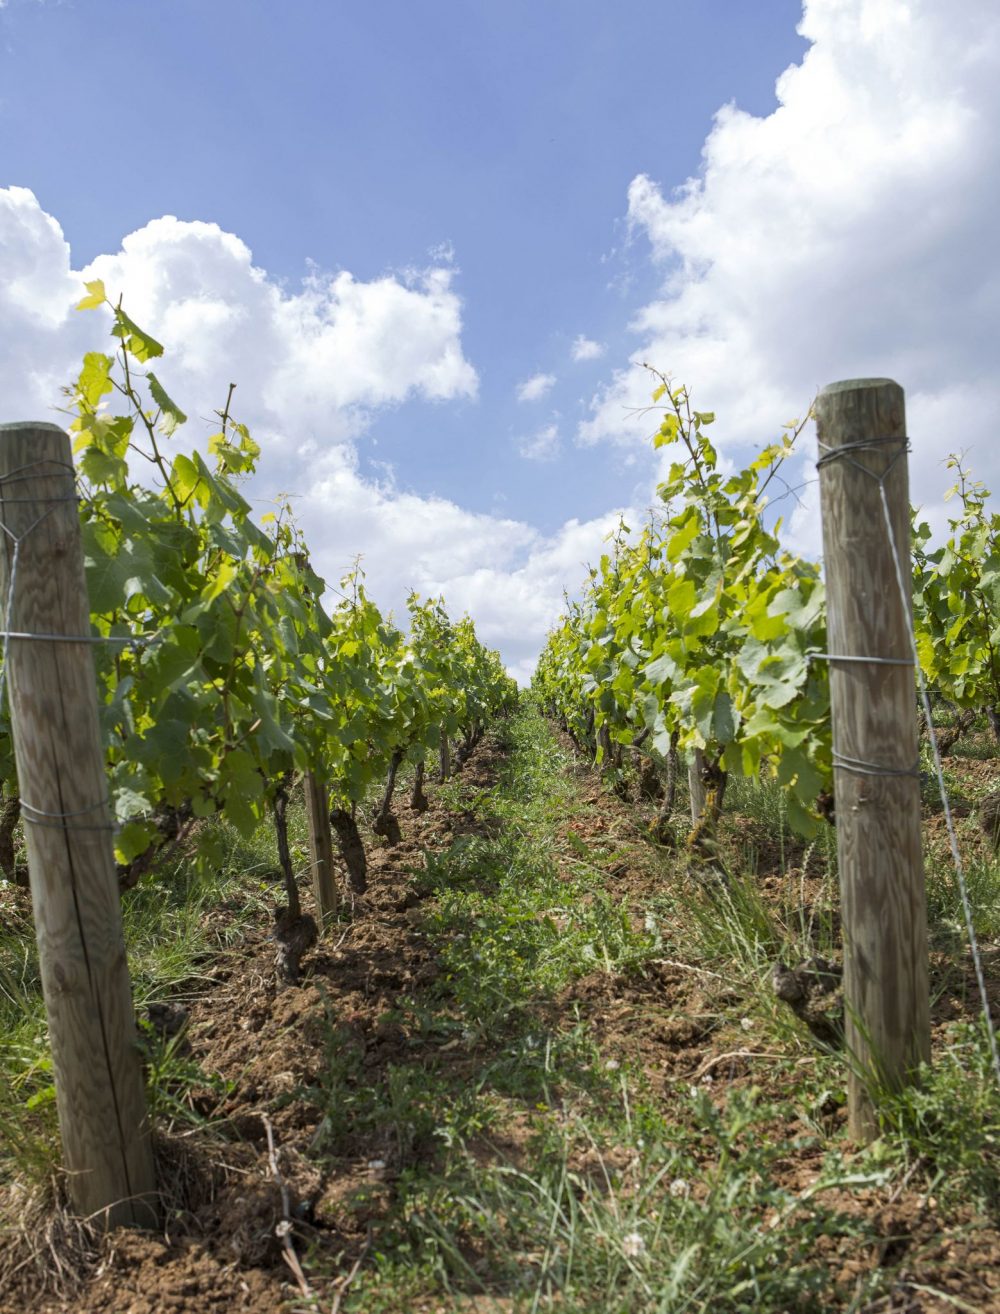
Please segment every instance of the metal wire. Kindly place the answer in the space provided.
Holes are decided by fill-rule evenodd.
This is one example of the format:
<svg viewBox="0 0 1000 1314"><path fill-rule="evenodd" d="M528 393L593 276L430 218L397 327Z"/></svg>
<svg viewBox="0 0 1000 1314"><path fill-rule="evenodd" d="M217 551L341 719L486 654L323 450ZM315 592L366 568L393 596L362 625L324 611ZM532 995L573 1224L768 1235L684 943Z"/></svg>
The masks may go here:
<svg viewBox="0 0 1000 1314"><path fill-rule="evenodd" d="M809 659L819 659L834 662L848 662L912 667L914 663L911 658L892 658L864 655L852 655L812 652L808 654Z"/></svg>
<svg viewBox="0 0 1000 1314"><path fill-rule="evenodd" d="M834 769L844 769L854 773L872 776L899 777L913 777L919 779L921 775L919 761L911 768L892 768L847 756L834 751L832 763Z"/></svg>
<svg viewBox="0 0 1000 1314"><path fill-rule="evenodd" d="M0 638L7 640L13 639L35 641L100 644L118 644L139 646L150 641L151 636L140 638L129 636L69 635L50 633L31 633L15 631L0 631Z"/></svg>
<svg viewBox="0 0 1000 1314"><path fill-rule="evenodd" d="M104 811L110 807L110 799L106 797L98 803L71 812L51 812L38 808L21 798L20 805L23 821L32 825L72 831L117 831L118 827L112 823L66 825L65 822L96 811ZM25 808L35 815L23 816Z"/></svg>

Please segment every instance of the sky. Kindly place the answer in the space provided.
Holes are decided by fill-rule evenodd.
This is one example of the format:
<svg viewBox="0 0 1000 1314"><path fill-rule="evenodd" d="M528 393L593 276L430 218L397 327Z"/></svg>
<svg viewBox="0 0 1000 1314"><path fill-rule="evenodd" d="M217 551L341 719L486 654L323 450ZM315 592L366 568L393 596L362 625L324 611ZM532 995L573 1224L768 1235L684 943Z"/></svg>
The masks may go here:
<svg viewBox="0 0 1000 1314"><path fill-rule="evenodd" d="M374 598L399 613L409 589L444 596L526 680L552 622L623 513L633 522L653 500L658 467L650 442L648 361L689 387L699 408L717 412L714 439L733 462L778 435L826 383L849 377L893 376L907 389L913 499L942 527L947 453L964 449L976 475L998 484L1000 269L994 233L1000 198L1000 6L918 0L462 0L328 5L319 0L0 0L0 420L50 418L84 351L106 348L106 323L73 310L85 279L97 277L167 349L159 376L191 418L183 440L202 442L233 380L236 411L265 449L250 493L262 512L279 491L291 495L318 570L333 585L359 553ZM808 435L800 465L802 502L786 507L789 545L817 552L818 521Z"/></svg>

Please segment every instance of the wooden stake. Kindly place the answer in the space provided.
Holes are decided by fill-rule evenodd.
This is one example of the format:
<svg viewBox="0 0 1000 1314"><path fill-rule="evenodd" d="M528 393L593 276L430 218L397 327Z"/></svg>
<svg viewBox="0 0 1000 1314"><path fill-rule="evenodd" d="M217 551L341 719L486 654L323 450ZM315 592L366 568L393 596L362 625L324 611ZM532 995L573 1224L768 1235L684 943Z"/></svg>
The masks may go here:
<svg viewBox="0 0 1000 1314"><path fill-rule="evenodd" d="M830 660L830 675L835 771L835 793L845 964L846 1043L853 1063L849 1083L849 1131L858 1140L872 1140L878 1132L875 1100L879 1086L895 1089L912 1081L917 1065L930 1057L927 927L921 840L917 724L910 633L911 624L908 478L905 449L905 413L903 389L888 379L838 381L820 392L816 408L821 463L820 480L829 653L841 656L890 658L900 664ZM879 487L882 476L906 590L905 606L901 597ZM859 448L835 455L847 446L882 439L900 440Z"/></svg>
<svg viewBox="0 0 1000 1314"><path fill-rule="evenodd" d="M692 761L688 769L688 779L690 806L692 826L696 826L701 819L706 807L707 793L704 778L704 750L696 747L693 751Z"/></svg>
<svg viewBox="0 0 1000 1314"><path fill-rule="evenodd" d="M312 772L305 774L304 785L309 841L311 870L314 894L320 917L321 926L337 914L339 904L338 893L334 875L334 852L327 791Z"/></svg>
<svg viewBox="0 0 1000 1314"><path fill-rule="evenodd" d="M8 641L6 671L43 991L50 1035L58 1116L69 1191L75 1209L104 1226L156 1224L157 1214L154 1169L122 925L91 644L11 637ZM70 441L56 425L25 423L0 426L0 592L6 630L34 635L88 636L90 624ZM19 540L12 608L7 608L15 540Z"/></svg>

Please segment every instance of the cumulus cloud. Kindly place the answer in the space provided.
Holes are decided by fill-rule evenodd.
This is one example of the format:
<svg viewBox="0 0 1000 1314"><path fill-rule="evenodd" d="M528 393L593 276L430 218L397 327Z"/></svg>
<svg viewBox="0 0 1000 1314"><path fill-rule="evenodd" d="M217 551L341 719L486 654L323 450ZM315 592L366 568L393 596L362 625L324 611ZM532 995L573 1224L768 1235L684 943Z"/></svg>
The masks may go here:
<svg viewBox="0 0 1000 1314"><path fill-rule="evenodd" d="M573 361L580 362L597 359L604 355L605 347L596 341L588 338L581 333L574 341L571 348L571 354Z"/></svg>
<svg viewBox="0 0 1000 1314"><path fill-rule="evenodd" d="M122 294L131 317L152 330L167 347L166 371L194 414L206 414L220 404L219 390L232 378L239 380L239 413L284 442L293 434L321 432L325 441L338 441L362 430L379 407L398 405L414 394L435 401L475 397L478 376L461 349L461 301L452 286L453 270L441 267L360 282L345 270L331 275L312 267L298 290L290 293L253 264L249 247L214 224L163 217L126 236L118 253L101 255L78 273L71 268L70 251L59 226L26 188L0 189L0 305L4 318L3 378L6 406L49 408L60 384L70 378L82 345L97 338L93 318L73 312L85 279L102 278L110 295Z"/></svg>
<svg viewBox="0 0 1000 1314"><path fill-rule="evenodd" d="M301 433L323 414L328 441L361 431L376 408L398 404L413 394L436 400L476 396L477 376L461 348L461 302L452 287L453 270L442 267L359 282L346 270L331 275L312 267L297 292L286 291L253 264L250 249L236 236L210 223L184 222L168 215L125 237L119 253L97 257L82 275L102 278L109 291L122 290L132 318L154 326L170 352L170 368L198 391L218 386L220 362L241 382L239 402L276 433Z"/></svg>
<svg viewBox="0 0 1000 1314"><path fill-rule="evenodd" d="M444 498L424 497L398 486L392 468L382 467L382 479L363 475L354 441L381 407L400 405L413 395L441 402L475 397L478 379L461 346L461 306L449 267L361 282L345 271L331 275L312 268L298 290L288 291L255 265L245 243L213 224L159 218L124 239L119 249L76 271L60 226L25 188L0 189L0 384L6 418L60 418L55 409L85 350L107 347L106 326L94 315L74 312L85 279L104 278L109 294L123 293L130 315L166 344L162 380L192 417L189 433L223 401L228 380L238 380L236 412L264 443L262 470L246 491L262 508L279 489L291 495L318 570L333 588L360 554L372 596L403 617L407 592L444 593L452 615L469 609L484 639L501 648L518 677L526 679L561 604L567 575L575 585L617 517L570 523L548 537L521 520L471 512Z"/></svg>
<svg viewBox="0 0 1000 1314"><path fill-rule="evenodd" d="M41 210L33 194L25 188L0 189L0 332L3 338L0 353L0 393L4 400L5 419L59 419L54 410L60 401L59 388L70 379L91 337L80 317L72 320L68 309L83 294L80 279L71 273L69 248L57 222Z"/></svg>
<svg viewBox="0 0 1000 1314"><path fill-rule="evenodd" d="M523 521L467 511L448 499L423 497L364 479L353 451L346 445L327 453L312 472L312 485L295 500L297 514L313 549L314 565L333 585L360 552L372 596L401 615L407 593L413 589L428 597L443 592L451 615L470 612L483 641L502 650L511 672L524 683L529 677L549 629L562 608L564 589L576 590L624 512L614 511L589 521L570 520L553 535L544 535Z"/></svg>
<svg viewBox="0 0 1000 1314"><path fill-rule="evenodd" d="M517 391L517 399L521 402L533 402L541 399L550 391L556 381L556 377L552 374L539 372L533 375L518 386Z"/></svg>
<svg viewBox="0 0 1000 1314"><path fill-rule="evenodd" d="M521 440L518 446L519 453L523 458L538 462L548 462L554 460L559 453L561 447L558 424L554 422L539 429L533 434Z"/></svg>
<svg viewBox="0 0 1000 1314"><path fill-rule="evenodd" d="M719 111L704 145L701 174L669 192L647 175L634 178L627 197L631 233L646 238L663 277L658 295L637 312L632 326L640 342L629 369L619 370L600 393L578 435L582 442L645 443L651 421L632 412L648 400L649 381L635 366L645 359L691 387L698 403L719 413L718 435L733 446L771 438L783 422L804 412L818 387L839 378L891 376L907 389L909 427L914 439L911 480L916 501L936 502L947 480L940 463L950 449L969 446L977 472L1000 484L1000 448L991 438L997 403L996 343L1000 338L1000 270L994 233L1000 190L1000 9L956 6L944 0L806 0L800 31L811 43L804 58L777 79L775 112L759 118L729 104ZM815 518L799 515L802 528Z"/></svg>

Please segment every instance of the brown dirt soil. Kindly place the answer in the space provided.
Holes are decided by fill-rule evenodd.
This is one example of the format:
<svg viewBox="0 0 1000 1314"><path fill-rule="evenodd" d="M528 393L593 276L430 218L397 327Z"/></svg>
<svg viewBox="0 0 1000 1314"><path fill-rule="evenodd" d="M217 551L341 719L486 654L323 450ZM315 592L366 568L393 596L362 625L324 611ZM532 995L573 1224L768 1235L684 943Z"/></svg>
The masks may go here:
<svg viewBox="0 0 1000 1314"><path fill-rule="evenodd" d="M641 1068L649 1084L667 1102L676 1103L678 1081L706 1084L720 1106L729 1090L750 1085L780 1100L784 1076L774 1073L772 1058L788 1058L788 1047L765 1044L733 1023L741 995L733 981L687 964L662 959L641 977L615 977L599 971L575 981L556 1002L559 1008L579 1007L608 1056ZM890 1295L866 1306L858 1314L944 1314L959 1309L1000 1314L1000 1227L968 1210L943 1225L935 1199L918 1187L906 1185L888 1191L832 1192L823 1198L842 1212L875 1218L882 1239L874 1251L824 1239L831 1264L844 1282L856 1281L874 1268L898 1268ZM638 797L623 802L581 759L568 736L561 736L564 749L574 756L581 797L595 812L565 828L593 843L615 838L615 862L608 866L607 893L641 903L663 881L662 868L650 863L646 836L656 809ZM794 864L802 862L807 847L794 837L781 845L753 819L730 812L719 832L719 851L735 870L752 850L757 888L778 923L797 925L815 909L822 909L839 935L839 916L829 907L837 896L819 876L806 875ZM978 1017L980 1005L975 971L968 954L959 970L943 953L932 957L932 1048L939 1051L948 1022ZM784 1125L775 1132L803 1137L802 1149L788 1157L777 1179L796 1191L809 1187L819 1175L824 1148L806 1126ZM953 756L942 763L970 797L978 797L997 785L1000 761ZM980 945L992 1015L1000 1018L1000 945ZM957 811L963 853L986 857L989 848L968 806ZM924 819L932 846L937 835L947 844L943 818L928 806ZM824 1119L829 1135L844 1129L847 1109L837 1104ZM811 1063L809 1039L804 1038L799 1064Z"/></svg>
<svg viewBox="0 0 1000 1314"><path fill-rule="evenodd" d="M231 1145L204 1138L188 1144L160 1136L156 1147L160 1180L172 1183L176 1217L163 1237L118 1230L106 1238L82 1287L62 1299L39 1294L42 1267L27 1264L11 1288L0 1292L0 1314L90 1312L97 1314L199 1314L220 1309L272 1314L299 1293L275 1230L285 1217L281 1190L272 1169L266 1135L269 1122L298 1252L317 1248L346 1274L365 1249L370 1224L387 1213L401 1156L386 1129L346 1130L332 1171L320 1171L313 1152L322 1114L301 1092L315 1082L333 1044L373 1074L412 1054L413 1038L383 1017L402 992L412 992L438 975L434 952L420 930L422 897L412 875L423 867L423 852L445 848L457 836L490 832L492 823L468 811L450 811L434 796L428 813L415 814L398 798L402 842L385 848L369 837L369 892L354 899L353 921L329 935L304 959L302 983L282 986L275 971L275 945L266 925L247 934L239 962L229 953L211 973L217 985L190 1007L187 1033L192 1055L204 1073L223 1078L226 1094L210 1086L192 1092L193 1105L233 1137ZM497 750L486 740L463 766L459 778L470 794L493 783ZM27 891L13 890L0 909L4 921L24 926L31 913Z"/></svg>
<svg viewBox="0 0 1000 1314"><path fill-rule="evenodd" d="M302 983L284 987L276 980L274 943L265 924L248 934L239 962L229 953L214 971L214 987L191 1006L188 1033L193 1059L226 1084L193 1092L195 1107L223 1124L229 1137L161 1138L158 1148L162 1179L170 1181L177 1210L161 1236L116 1231L106 1239L80 1290L62 1299L40 1295L37 1274L25 1268L20 1285L0 1293L0 1314L86 1312L97 1314L201 1314L213 1310L269 1314L300 1295L276 1230L288 1214L295 1254L323 1256L323 1271L339 1274L318 1293L328 1309L393 1204L395 1181L408 1164L434 1153L418 1134L404 1145L392 1129L359 1121L331 1132L328 1116L307 1094L332 1055L373 1078L418 1055L431 1042L387 1015L402 993L417 997L441 970L424 926L425 900L413 873L423 869L425 851L439 851L464 834L491 834L497 823L470 810L448 809L431 788L431 809L421 816L397 799L402 841L391 848L369 843L368 892L354 901L353 921L329 934L304 958ZM578 1012L609 1059L641 1070L652 1092L673 1108L680 1082L703 1085L721 1103L730 1088L751 1084L780 1097L782 1077L773 1071L774 1046L739 1025L740 987L720 974L664 957L640 973L618 975L594 970L538 1008L547 1025L557 1029ZM932 1197L908 1183L889 1192L843 1192L836 1205L877 1219L882 1240L874 1251L829 1241L829 1262L849 1282L878 1267L899 1267L891 1295L867 1307L868 1313L941 1314L960 1308L1000 1313L1000 1237L995 1226L970 1215L943 1235ZM580 807L563 823L557 861L578 860L582 846L606 875L607 893L638 911L663 884L663 863L644 835L656 807L622 801L578 757L569 767ZM756 846L760 889L774 910L786 917L829 895L819 880L777 868L777 852L762 841ZM524 1162L531 1121L514 1110L503 1131L471 1148L485 1161ZM803 1135L801 1146L781 1167L784 1183L801 1190L817 1179L824 1147L815 1135ZM459 778L469 791L488 789L496 778L499 751L487 738L466 763ZM936 1002L936 1024L975 1013L974 980L958 976ZM434 1061L460 1075L471 1060L464 1037L435 1045ZM948 768L981 784L995 764L952 759ZM728 838L734 852L744 844L753 822L735 817ZM450 1308L512 1308L506 1300L470 1298ZM836 1104L825 1119L830 1134L840 1129L845 1112ZM4 919L23 917L23 899L0 907ZM990 955L991 988L1000 993L1000 961ZM808 1036L799 1041L800 1063L812 1062ZM785 867L803 858L785 848ZM959 1305L927 1292L936 1287ZM589 1173L584 1152L575 1168Z"/></svg>

